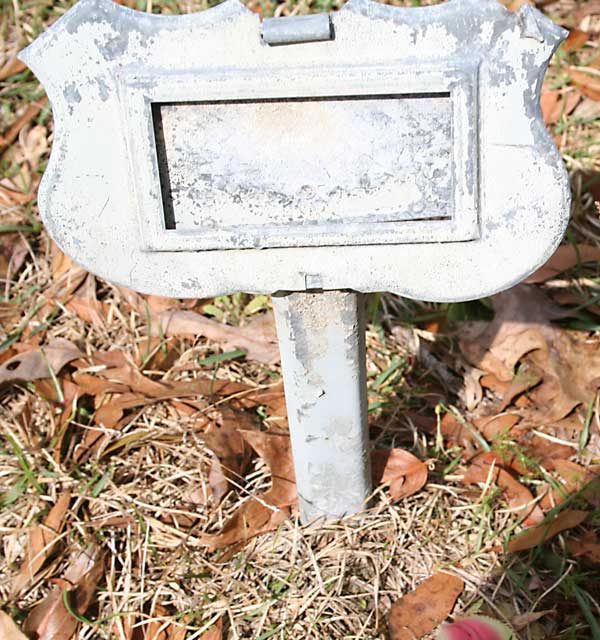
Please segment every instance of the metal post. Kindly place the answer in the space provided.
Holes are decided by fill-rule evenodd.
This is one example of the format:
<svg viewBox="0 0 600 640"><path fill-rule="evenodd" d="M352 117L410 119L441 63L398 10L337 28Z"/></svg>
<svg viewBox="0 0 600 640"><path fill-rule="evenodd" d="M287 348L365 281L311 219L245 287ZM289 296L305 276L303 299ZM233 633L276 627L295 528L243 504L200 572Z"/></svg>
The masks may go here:
<svg viewBox="0 0 600 640"><path fill-rule="evenodd" d="M301 519L305 524L317 518L336 519L362 510L371 491L371 482L368 446L364 300L361 294L344 291L274 294L273 299L281 357Z"/></svg>

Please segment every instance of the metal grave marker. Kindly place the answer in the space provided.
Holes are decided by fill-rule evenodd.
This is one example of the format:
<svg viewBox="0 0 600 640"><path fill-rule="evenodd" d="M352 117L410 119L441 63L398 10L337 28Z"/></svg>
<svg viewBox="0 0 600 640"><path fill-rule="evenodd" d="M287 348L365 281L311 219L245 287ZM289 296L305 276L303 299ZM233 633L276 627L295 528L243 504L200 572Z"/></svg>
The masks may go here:
<svg viewBox="0 0 600 640"><path fill-rule="evenodd" d="M515 284L545 262L561 240L569 214L570 190L561 159L544 127L538 102L546 64L567 33L529 5L512 14L494 0L452 0L437 6L407 9L381 5L371 0L352 0L334 14L263 20L234 0L204 12L182 16L156 16L130 10L106 0L82 0L20 54L47 89L57 124L52 155L38 195L42 218L61 249L93 273L142 292L179 297L208 297L240 291L273 294L302 518L335 517L361 510L371 491L367 435L363 292L387 291L429 301L460 301L486 296Z"/></svg>

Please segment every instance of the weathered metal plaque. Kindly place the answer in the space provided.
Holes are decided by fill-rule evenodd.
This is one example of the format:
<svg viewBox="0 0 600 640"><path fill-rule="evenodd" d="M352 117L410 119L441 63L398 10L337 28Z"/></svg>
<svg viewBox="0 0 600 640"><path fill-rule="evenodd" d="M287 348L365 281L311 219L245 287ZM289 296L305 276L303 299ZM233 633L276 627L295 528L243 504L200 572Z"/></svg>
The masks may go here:
<svg viewBox="0 0 600 640"><path fill-rule="evenodd" d="M544 262L561 239L569 214L569 184L560 157L543 125L539 107L540 84L549 58L566 34L529 5L512 14L494 0L451 0L438 6L416 9L393 8L367 0L353 0L333 15L264 22L235 0L198 14L170 18L135 12L106 0L82 0L21 54L47 88L57 125L52 157L38 197L44 221L63 250L96 274L141 291L170 296L197 297L240 291L260 292L350 289L357 291L389 291L421 299L445 301L481 297L516 283Z"/></svg>
<svg viewBox="0 0 600 640"><path fill-rule="evenodd" d="M519 281L545 261L561 239L569 214L569 188L561 158L545 130L539 107L541 81L549 58L566 33L526 4L519 13L510 13L493 0L452 0L436 7L408 10L379 5L369 0L353 0L334 14L261 21L236 0L199 14L168 18L134 12L106 0L82 0L22 54L47 88L58 125L52 155L38 197L44 221L63 250L94 273L138 290L170 296L199 297L242 291L273 293L302 521L357 512L370 496L363 299L358 292L389 291L427 300L462 300L487 295Z"/></svg>

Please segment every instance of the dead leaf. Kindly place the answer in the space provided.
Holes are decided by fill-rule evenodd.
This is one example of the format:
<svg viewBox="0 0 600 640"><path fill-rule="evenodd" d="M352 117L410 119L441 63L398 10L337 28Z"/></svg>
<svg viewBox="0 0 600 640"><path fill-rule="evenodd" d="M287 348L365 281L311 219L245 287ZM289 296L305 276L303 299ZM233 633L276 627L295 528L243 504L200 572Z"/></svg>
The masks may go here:
<svg viewBox="0 0 600 640"><path fill-rule="evenodd" d="M60 496L41 524L34 526L30 532L24 561L19 572L13 581L11 592L13 596L18 596L23 589L34 582L38 573L55 549L55 543L65 525L65 516L68 510L71 498L70 494L66 493Z"/></svg>
<svg viewBox="0 0 600 640"><path fill-rule="evenodd" d="M32 201L34 198L34 194L25 193L15 188L15 185L7 180L3 180L0 184L0 203L4 203L8 206L19 205L24 205Z"/></svg>
<svg viewBox="0 0 600 640"><path fill-rule="evenodd" d="M0 368L0 385L34 380L51 377L51 372L56 374L68 363L82 356L82 354L74 344L64 338L57 338L49 342L47 346L18 354L2 364Z"/></svg>
<svg viewBox="0 0 600 640"><path fill-rule="evenodd" d="M495 416L485 416L476 418L472 421L487 441L491 441L497 438L506 436L510 434L513 428L520 421L520 416L510 413L502 413Z"/></svg>
<svg viewBox="0 0 600 640"><path fill-rule="evenodd" d="M81 319L99 328L104 328L110 305L98 301L96 293L96 278L91 274L87 274L83 282L71 299L66 302L65 307L76 314Z"/></svg>
<svg viewBox="0 0 600 640"><path fill-rule="evenodd" d="M276 333L272 314L263 314L254 318L245 327L235 327L212 320L193 311L170 311L160 313L154 316L152 326L153 335L164 335L168 336L183 335L202 336L222 344L224 349L231 349L238 348L244 350L248 359L267 364L271 364L279 361L279 353Z"/></svg>
<svg viewBox="0 0 600 640"><path fill-rule="evenodd" d="M600 103L591 99L586 97L581 102L577 107L573 113L578 118L582 120L588 120L593 121L600 117Z"/></svg>
<svg viewBox="0 0 600 640"><path fill-rule="evenodd" d="M546 348L546 338L554 336L550 321L564 317L564 310L554 306L537 288L527 285L519 285L493 297L495 315L492 322L465 323L460 332L460 346L463 353L472 364L493 374L500 380L509 382L513 379L516 363L528 352L535 349Z"/></svg>
<svg viewBox="0 0 600 640"><path fill-rule="evenodd" d="M574 20L576 24L580 24L586 17L596 13L600 13L600 0L586 0L586 1L577 3L577 7L574 13Z"/></svg>
<svg viewBox="0 0 600 640"><path fill-rule="evenodd" d="M127 637L133 640L184 640L187 632L185 625L174 621L166 608L157 603L150 614L150 620L130 628Z"/></svg>
<svg viewBox="0 0 600 640"><path fill-rule="evenodd" d="M457 600L464 588L464 583L460 578L446 573L438 572L417 586L415 590L403 596L392 605L388 619L390 635L390 640L412 640L420 638L432 631L445 620L452 611Z"/></svg>
<svg viewBox="0 0 600 640"><path fill-rule="evenodd" d="M598 539L597 534L593 531L588 531L580 538L567 541L567 549L574 557L581 557L595 564L600 564L600 542Z"/></svg>
<svg viewBox="0 0 600 640"><path fill-rule="evenodd" d="M290 441L288 434L276 434L254 430L252 431L240 431L241 435L264 460L271 471L272 485L270 489L256 498L252 497L244 503L225 524L223 528L218 534L201 536L203 543L212 551L234 545L238 548L255 536L277 529L289 516L291 507L295 506L297 497Z"/></svg>
<svg viewBox="0 0 600 640"><path fill-rule="evenodd" d="M223 640L223 618L219 618L217 622L201 635L199 640Z"/></svg>
<svg viewBox="0 0 600 640"><path fill-rule="evenodd" d="M29 251L29 247L21 233L16 232L14 233L4 233L0 234L0 278L6 279L18 272L22 265Z"/></svg>
<svg viewBox="0 0 600 640"><path fill-rule="evenodd" d="M549 487L548 491L540 503L544 509L548 510L564 502L569 495L583 490L594 480L595 476L594 472L590 471L574 462L558 457L551 464L560 477L560 488ZM568 453L572 453L572 448ZM543 465L547 467L550 465Z"/></svg>
<svg viewBox="0 0 600 640"><path fill-rule="evenodd" d="M600 101L600 76L589 73L582 69L571 67L568 71L570 78L584 96L596 101Z"/></svg>
<svg viewBox="0 0 600 640"><path fill-rule="evenodd" d="M590 38L590 34L578 28L574 28L570 30L569 35L562 45L563 49L569 52L578 50L585 46Z"/></svg>
<svg viewBox="0 0 600 640"><path fill-rule="evenodd" d="M45 96L38 101L31 103L29 103L21 115L17 119L0 137L0 155L16 140L22 128L37 117L42 109L48 104L48 98Z"/></svg>
<svg viewBox="0 0 600 640"><path fill-rule="evenodd" d="M545 611L532 612L528 612L514 616L511 620L512 626L518 631L522 630L532 623L537 621L546 616L556 614L556 610L543 610Z"/></svg>
<svg viewBox="0 0 600 640"><path fill-rule="evenodd" d="M3 640L27 640L27 637L22 633L9 615L0 609L0 637Z"/></svg>
<svg viewBox="0 0 600 640"><path fill-rule="evenodd" d="M375 485L384 484L389 484L389 491L391 499L395 502L404 497L410 496L420 490L427 483L428 471L426 464L407 451L398 448L383 450L374 450L371 455L373 481Z"/></svg>
<svg viewBox="0 0 600 640"><path fill-rule="evenodd" d="M8 59L0 69L0 81L5 80L11 76L17 74L26 69L26 65L15 56L17 55L11 55Z"/></svg>
<svg viewBox="0 0 600 640"><path fill-rule="evenodd" d="M564 510L559 513L551 522L542 524L528 529L524 532L512 538L505 549L509 552L516 552L530 549L544 543L561 532L575 527L581 524L588 516L590 512L577 510Z"/></svg>
<svg viewBox="0 0 600 640"><path fill-rule="evenodd" d="M545 516L541 508L537 505L531 492L499 464L494 460L489 458L495 454L489 455L484 454L477 457L471 464L464 475L462 481L467 484L484 484L488 482L493 483L503 490L503 494L510 508L522 518L524 526L533 526L543 522Z"/></svg>
<svg viewBox="0 0 600 640"><path fill-rule="evenodd" d="M221 412L221 425L211 423L203 434L204 443L214 453L215 457L209 475L209 482L215 503L218 504L230 489L230 484L232 480L239 484L247 468L251 458L251 448L240 432L240 428L247 430L256 427L253 419L247 412L237 411L229 407L224 407Z"/></svg>
<svg viewBox="0 0 600 640"><path fill-rule="evenodd" d="M530 362L523 362L519 367L509 386L503 394L503 399L498 409L501 413L509 406L516 397L529 390L535 387L543 380L544 372Z"/></svg>
<svg viewBox="0 0 600 640"><path fill-rule="evenodd" d="M71 608L83 617L93 602L97 585L103 574L104 568L101 554L94 546L89 548L75 555L64 574L63 578L55 580L56 585L48 595L31 610L24 624L24 633L35 637L39 640L71 640L76 633L80 623L67 609L63 599L67 598Z"/></svg>
<svg viewBox="0 0 600 640"><path fill-rule="evenodd" d="M565 244L560 246L546 264L533 274L525 281L529 284L532 284L545 282L568 270L581 264L600 261L600 248L592 245L580 244L576 245L570 244Z"/></svg>
<svg viewBox="0 0 600 640"><path fill-rule="evenodd" d="M543 89L540 102L544 121L547 125L552 125L557 123L564 117L570 115L581 101L581 95L576 91L563 92L558 90Z"/></svg>

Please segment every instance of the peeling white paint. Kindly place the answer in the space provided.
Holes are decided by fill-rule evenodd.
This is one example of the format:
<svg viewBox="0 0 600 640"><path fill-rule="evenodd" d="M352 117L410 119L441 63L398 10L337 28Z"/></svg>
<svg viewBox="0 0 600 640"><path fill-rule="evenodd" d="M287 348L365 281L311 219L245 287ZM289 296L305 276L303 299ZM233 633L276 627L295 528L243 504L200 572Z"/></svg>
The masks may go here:
<svg viewBox="0 0 600 640"><path fill-rule="evenodd" d="M329 41L270 47L260 40L260 18L232 0L206 12L178 17L155 16L129 10L106 0L82 0L21 54L47 88L57 125L51 160L39 191L39 203L44 222L63 250L94 273L138 290L167 296L200 297L239 291L262 292L305 290L308 275L324 289L387 290L418 299L446 301L479 298L515 284L541 265L559 243L568 220L570 196L566 173L559 155L545 129L539 107L539 90L548 60L566 33L530 7L512 14L494 0L452 0L434 7L406 9L380 5L370 0L354 0L331 16L335 38ZM149 77L198 78L198 88L220 78L220 97L227 96L229 79L237 96L243 83L250 98L320 96L328 85L332 96L349 95L348 91L402 94L404 82L417 83L433 69L459 69L478 64L474 99L464 98L465 117L453 120L453 139L474 140L469 153L454 158L453 184L464 196L449 195L446 211L452 211L452 225L441 220L399 221L386 228L371 220L370 228L349 225L340 211L330 213L342 222L335 233L318 224L330 216L319 214L311 241L301 239L296 231L281 235L278 246L262 242L259 230L251 234L231 224L221 232L224 246L262 247L205 251L183 234L154 251L147 251L148 201L159 202L156 175L145 176L152 187L134 191L135 145L142 142L130 131L139 127L151 136L150 122L140 122L140 112L127 111L124 80L135 73ZM397 176L375 205L399 210L413 198L406 186L416 178ZM469 208L467 193L473 195L473 223L460 219ZM212 215L201 201L189 220ZM341 201L330 188L332 207ZM285 176L286 158L281 158L281 173ZM399 132L390 126L390 142ZM229 126L224 106L223 127ZM178 93L185 97L185 81ZM461 91L451 96L455 104ZM430 190L434 177L424 185ZM373 213L366 207L364 219ZM239 214L243 224L243 201ZM218 215L213 226L219 231Z"/></svg>

